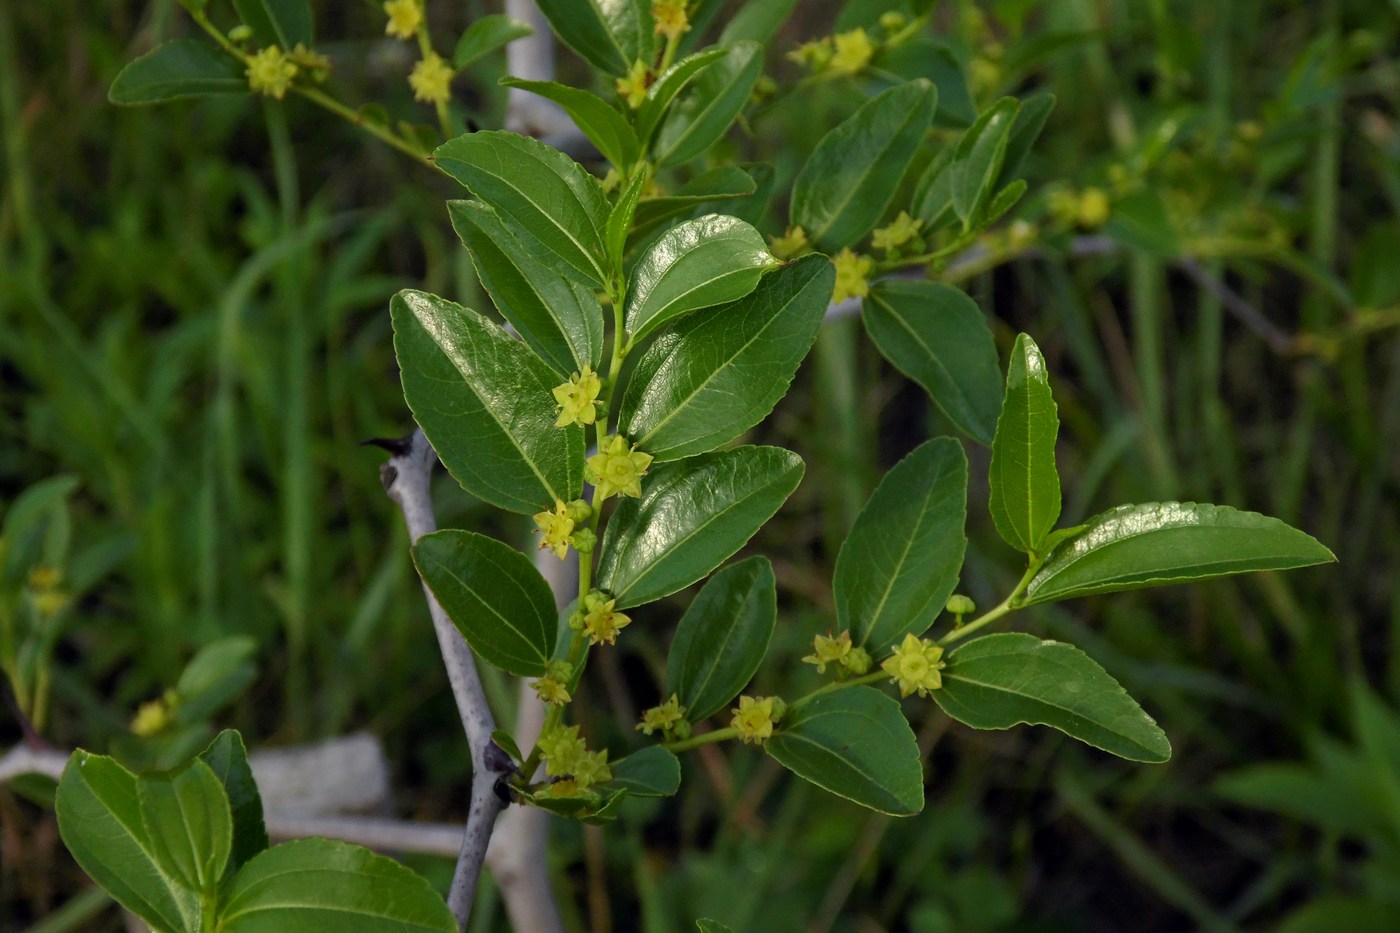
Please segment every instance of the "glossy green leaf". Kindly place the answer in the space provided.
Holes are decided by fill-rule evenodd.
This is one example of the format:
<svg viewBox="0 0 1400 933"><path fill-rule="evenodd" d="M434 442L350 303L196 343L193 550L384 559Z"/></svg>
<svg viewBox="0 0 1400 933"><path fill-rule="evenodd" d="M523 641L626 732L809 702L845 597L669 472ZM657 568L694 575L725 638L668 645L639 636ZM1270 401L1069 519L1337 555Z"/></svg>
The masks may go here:
<svg viewBox="0 0 1400 933"><path fill-rule="evenodd" d="M245 748L239 732L224 729L199 756L222 785L229 804L232 821L232 841L226 874L232 875L251 858L268 847L269 842L265 827L261 798L248 762Z"/></svg>
<svg viewBox="0 0 1400 933"><path fill-rule="evenodd" d="M636 132L640 143L644 148L649 145L652 135L672 103L685 87L707 68L725 55L725 48L713 48L689 56L678 61L657 78L648 91L636 114Z"/></svg>
<svg viewBox="0 0 1400 933"><path fill-rule="evenodd" d="M617 597L620 609L640 605L660 598L698 581L734 553L772 516L800 482L804 467L800 457L782 448L745 446L654 466L643 480L640 499L624 498L607 524L598 559L597 584Z"/></svg>
<svg viewBox="0 0 1400 933"><path fill-rule="evenodd" d="M174 712L180 724L202 724L243 693L256 678L257 668L253 662L257 649L257 642L248 636L232 636L211 642L200 649L184 668L175 686L180 701Z"/></svg>
<svg viewBox="0 0 1400 933"><path fill-rule="evenodd" d="M233 831L230 804L220 780L204 761L197 759L172 772L137 778L137 793L141 815L152 853L163 870L190 889L210 894L215 892L229 860Z"/></svg>
<svg viewBox="0 0 1400 933"><path fill-rule="evenodd" d="M580 130L609 162L620 169L630 166L637 159L639 148L636 135L631 125L615 108L591 92L550 81L532 81L508 77L499 82L505 86L525 90L558 103L573 120Z"/></svg>
<svg viewBox="0 0 1400 933"><path fill-rule="evenodd" d="M681 780L681 770L679 761L673 753L657 744L643 748L611 764L612 779L608 785L624 789L633 796L652 797L664 797L674 795L679 788Z"/></svg>
<svg viewBox="0 0 1400 933"><path fill-rule="evenodd" d="M650 0L537 0L537 4L561 40L591 64L610 74L620 76L626 73L634 61L651 61L655 44L654 23L650 14Z"/></svg>
<svg viewBox="0 0 1400 933"><path fill-rule="evenodd" d="M749 173L735 165L721 165L703 172L669 194L640 200L634 218L632 234L633 239L652 230L666 220L695 210L702 204L750 197L756 190L755 180Z"/></svg>
<svg viewBox="0 0 1400 933"><path fill-rule="evenodd" d="M111 103L119 105L135 105L152 104L174 99L222 94L248 93L249 87L241 65L209 44L192 40L176 40L162 45L126 65L113 81L108 94Z"/></svg>
<svg viewBox="0 0 1400 933"><path fill-rule="evenodd" d="M504 14L488 14L473 21L461 35L455 49L452 60L453 66L457 71L463 69L489 54L513 41L533 34L533 29L525 22Z"/></svg>
<svg viewBox="0 0 1400 933"><path fill-rule="evenodd" d="M587 364L596 368L601 361L604 332L602 308L595 291L535 261L493 210L482 202L448 201L448 207L454 229L471 254L479 278L503 317L553 370L556 376L565 377Z"/></svg>
<svg viewBox="0 0 1400 933"><path fill-rule="evenodd" d="M849 629L854 643L876 654L908 633L921 634L931 626L958 582L966 546L967 462L960 443L950 438L937 438L920 445L886 474L857 518L839 552L833 582L839 630Z"/></svg>
<svg viewBox="0 0 1400 933"><path fill-rule="evenodd" d="M1042 92L1023 99L1011 130L997 184L1002 187L1017 178L1035 142L1038 138L1056 103L1055 94Z"/></svg>
<svg viewBox="0 0 1400 933"><path fill-rule="evenodd" d="M779 264L769 252L761 234L747 223L724 215L710 214L678 225L659 237L635 264L629 280L625 316L626 327L631 340L635 342L662 325L692 311L740 299L754 290L764 272Z"/></svg>
<svg viewBox="0 0 1400 933"><path fill-rule="evenodd" d="M966 131L956 147L950 171L951 192L954 208L966 229L976 222L994 193L994 186L1001 172L1011 132L1021 105L1013 98L1003 98L987 111Z"/></svg>
<svg viewBox="0 0 1400 933"><path fill-rule="evenodd" d="M692 85L675 101L656 134L652 149L654 159L660 167L681 164L705 152L724 135L746 106L763 66L762 46L751 42L740 42L726 49L723 57L707 66L695 78Z"/></svg>
<svg viewBox="0 0 1400 933"><path fill-rule="evenodd" d="M276 45L284 51L290 51L300 44L309 48L313 42L313 17L308 0L232 0L242 22L251 28L256 42L261 46Z"/></svg>
<svg viewBox="0 0 1400 933"><path fill-rule="evenodd" d="M1036 553L1058 519L1061 507L1060 483L1055 460L1055 446L1059 425L1057 408L1051 392L1048 369L1039 348L1028 335L1019 334L1011 354L1004 398L993 444L990 465L990 511L999 534L1008 544L1028 553Z"/></svg>
<svg viewBox="0 0 1400 933"><path fill-rule="evenodd" d="M528 514L553 505L555 500L572 501L581 493L584 450L583 429L576 425L554 428L558 410L550 390L559 383L555 374L521 342L473 311L424 292L404 290L391 301L396 353L407 403L447 470L472 494L503 509Z"/></svg>
<svg viewBox="0 0 1400 933"><path fill-rule="evenodd" d="M668 658L665 695L677 695L689 722L699 722L724 708L749 683L767 651L776 622L776 582L768 559L756 555L731 565L714 574L691 603L678 625Z"/></svg>
<svg viewBox="0 0 1400 933"><path fill-rule="evenodd" d="M867 235L884 215L928 129L936 106L937 92L930 82L918 80L892 88L871 99L821 139L794 181L792 200L792 224L801 226L817 249L830 252L853 245Z"/></svg>
<svg viewBox="0 0 1400 933"><path fill-rule="evenodd" d="M414 931L456 933L458 928L450 911L426 879L393 860L356 845L327 839L305 839L284 843L263 852L247 864L232 881L219 906L219 933L276 933L293 930L350 933L410 933Z"/></svg>
<svg viewBox="0 0 1400 933"><path fill-rule="evenodd" d="M953 150L947 147L929 162L916 185L912 201L912 214L924 222L923 232L930 233L952 224L958 219L953 208L951 185L952 174L950 170Z"/></svg>
<svg viewBox="0 0 1400 933"><path fill-rule="evenodd" d="M612 267L621 269L629 235L633 228L633 223L641 197L641 193L648 179L646 172L639 171L618 195L617 200L610 212L606 226L606 245L609 262Z"/></svg>
<svg viewBox="0 0 1400 933"><path fill-rule="evenodd" d="M953 424L983 445L992 443L998 416L998 399L1002 393L1002 379L996 348L982 311L965 293L953 287L926 281L884 280L875 285L863 303L863 322L877 348L895 367L921 385Z"/></svg>
<svg viewBox="0 0 1400 933"><path fill-rule="evenodd" d="M1010 211L1021 199L1028 189L1028 183L1023 179L1016 179L1008 184L994 195L987 207L983 222L988 225L994 224Z"/></svg>
<svg viewBox="0 0 1400 933"><path fill-rule="evenodd" d="M1088 595L1224 576L1251 571L1292 569L1336 560L1331 551L1311 537L1277 519L1224 506L1192 503L1169 502L1119 506L1087 520L1083 533L1056 546L1029 584L1022 601L1028 605Z"/></svg>
<svg viewBox="0 0 1400 933"><path fill-rule="evenodd" d="M834 282L834 269L824 256L809 256L767 274L752 293L734 302L691 315L664 329L638 362L628 384L619 415L620 430L659 460L677 459L720 447L764 419L784 393L819 331Z"/></svg>
<svg viewBox="0 0 1400 933"><path fill-rule="evenodd" d="M790 710L764 748L770 756L799 776L839 796L875 810L895 816L908 816L923 810L923 778L918 745L898 701L870 687L853 687L820 695Z"/></svg>
<svg viewBox="0 0 1400 933"><path fill-rule="evenodd" d="M1001 633L974 639L948 653L942 688L931 692L939 706L952 718L977 729L1007 729L1019 724L1048 725L1090 745L1132 761L1165 762L1171 755L1170 742L1159 727L1106 671L1081 650L1069 644L1042 640L1025 633Z"/></svg>
<svg viewBox="0 0 1400 933"><path fill-rule="evenodd" d="M470 190L473 195L496 210L535 259L597 288L606 282L604 234L609 205L600 183L569 157L539 141L515 133L500 131L481 131L460 136L439 146L433 155L439 167Z"/></svg>
<svg viewBox="0 0 1400 933"><path fill-rule="evenodd" d="M124 907L158 930L195 932L200 929L200 902L197 894L165 871L155 857L153 844L142 819L136 777L113 759L78 750L71 755L59 783L56 800L58 826L63 842L82 870Z"/></svg>
<svg viewBox="0 0 1400 933"><path fill-rule="evenodd" d="M552 655L558 631L556 609L551 589L529 558L513 548L488 536L450 528L420 537L412 548L414 562L423 580L476 654L486 661L518 676L541 676Z"/></svg>

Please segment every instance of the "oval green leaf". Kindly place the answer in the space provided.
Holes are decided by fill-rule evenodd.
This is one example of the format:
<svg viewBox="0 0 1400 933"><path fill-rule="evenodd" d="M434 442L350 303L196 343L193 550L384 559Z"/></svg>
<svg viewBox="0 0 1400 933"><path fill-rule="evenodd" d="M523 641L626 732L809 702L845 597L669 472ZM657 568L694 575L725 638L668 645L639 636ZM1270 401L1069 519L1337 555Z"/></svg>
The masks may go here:
<svg viewBox="0 0 1400 933"><path fill-rule="evenodd" d="M313 17L308 0L233 0L233 4L244 24L250 27L258 44L264 46L277 45L284 51L290 51L300 44L309 48L313 42Z"/></svg>
<svg viewBox="0 0 1400 933"><path fill-rule="evenodd" d="M628 239L634 242L655 229L666 220L695 210L708 202L727 201L753 196L757 188L755 180L749 173L735 165L723 165L702 172L669 194L639 200Z"/></svg>
<svg viewBox="0 0 1400 933"><path fill-rule="evenodd" d="M1004 161L1011 132L1021 105L1015 98L1003 98L987 111L967 130L955 149L950 175L952 203L966 230L978 220L993 191Z"/></svg>
<svg viewBox="0 0 1400 933"><path fill-rule="evenodd" d="M410 933L414 931L456 933L458 927L447 906L426 879L393 860L356 845L327 839L305 839L279 844L251 860L235 877L219 904L219 933L272 933L289 930L335 930L341 933Z"/></svg>
<svg viewBox="0 0 1400 933"><path fill-rule="evenodd" d="M1007 729L1019 724L1049 725L1081 741L1125 759L1147 762L1164 762L1172 755L1169 740L1159 727L1106 671L1081 650L1069 644L1042 640L1025 633L1005 633L976 638L949 653L942 688L931 692L936 702L950 717L977 729Z"/></svg>
<svg viewBox="0 0 1400 933"><path fill-rule="evenodd" d="M769 252L761 234L749 224L732 217L712 213L677 225L657 239L634 266L629 282L625 321L630 340L635 342L663 324L689 312L742 298L754 290L764 272L779 263Z"/></svg>
<svg viewBox="0 0 1400 933"><path fill-rule="evenodd" d="M620 788L632 796L651 797L673 796L679 788L681 780L681 770L679 761L673 753L658 745L645 747L611 764L612 779L604 788Z"/></svg>
<svg viewBox="0 0 1400 933"><path fill-rule="evenodd" d="M666 695L677 695L689 722L698 722L723 709L749 683L767 651L776 622L776 582L769 560L756 556L738 562L717 572L704 586L681 618L668 656Z"/></svg>
<svg viewBox="0 0 1400 933"><path fill-rule="evenodd" d="M622 500L608 523L598 558L597 578L600 586L616 596L620 609L639 605L664 597L704 577L737 550L772 516L797 486L805 469L800 456L777 447L744 446L655 466L642 481L642 497Z"/></svg>
<svg viewBox="0 0 1400 933"><path fill-rule="evenodd" d="M656 135L652 149L653 157L659 167L681 164L703 153L721 138L738 117L748 102L763 67L763 48L754 42L739 42L725 50L723 57L711 63L696 76L692 86L674 103Z"/></svg>
<svg viewBox="0 0 1400 933"><path fill-rule="evenodd" d="M829 253L853 245L871 231L885 213L929 127L936 106L937 92L931 83L919 79L879 93L821 139L794 181L792 201L792 223L802 227L817 248Z"/></svg>
<svg viewBox="0 0 1400 933"><path fill-rule="evenodd" d="M950 438L936 438L921 445L892 468L884 477L857 518L838 555L833 582L839 629L850 630L853 642L877 655L908 633L921 634L931 626L958 582L966 546L967 462L960 443Z"/></svg>
<svg viewBox="0 0 1400 933"><path fill-rule="evenodd" d="M200 902L197 894L164 870L154 854L154 846L142 819L137 777L111 758L77 750L71 756L59 782L55 803L61 839L80 867L117 902L158 930L192 931L200 929Z"/></svg>
<svg viewBox="0 0 1400 933"><path fill-rule="evenodd" d="M421 536L412 548L413 559L423 580L476 654L490 663L516 676L541 676L554 650L557 634L557 613L551 589L529 558L509 546L488 536L451 529Z"/></svg>
<svg viewBox="0 0 1400 933"><path fill-rule="evenodd" d="M996 183L998 187L1010 184L1017 176L1055 106L1057 98L1053 93L1043 92L1026 98L1022 101L1008 140L1001 169Z"/></svg>
<svg viewBox="0 0 1400 933"><path fill-rule="evenodd" d="M533 260L530 255L493 210L482 202L448 201L448 208L454 229L472 257L478 276L501 314L559 377L566 377L586 364L597 367L601 361L604 329L602 307L594 291Z"/></svg>
<svg viewBox="0 0 1400 933"><path fill-rule="evenodd" d="M641 197L641 193L648 180L647 172L639 171L620 192L610 211L605 230L607 257L612 268L622 269L629 234L633 229L634 220Z"/></svg>
<svg viewBox="0 0 1400 933"><path fill-rule="evenodd" d="M650 16L650 0L538 0L537 4L561 40L587 61L606 72L618 76L624 75L635 60L650 61L654 50L654 22Z"/></svg>
<svg viewBox="0 0 1400 933"><path fill-rule="evenodd" d="M191 889L209 895L214 894L229 860L233 831L230 804L220 780L204 761L197 759L169 773L137 778L137 793L142 820L155 858L164 871Z"/></svg>
<svg viewBox="0 0 1400 933"><path fill-rule="evenodd" d="M454 51L452 62L455 69L460 71L483 57L513 41L533 34L533 30L527 23L505 14L490 14L481 17L470 24L460 37Z"/></svg>
<svg viewBox="0 0 1400 933"><path fill-rule="evenodd" d="M412 412L447 469L469 493L506 510L529 514L553 505L556 499L567 501L577 498L582 488L584 445L583 429L576 425L556 429L557 408L551 393L558 377L521 342L473 311L424 292L404 290L390 302L404 395Z"/></svg>
<svg viewBox="0 0 1400 933"><path fill-rule="evenodd" d="M636 131L640 144L645 148L650 142L652 134L675 97L706 68L725 55L725 48L714 48L691 55L677 62L656 80L649 89L636 115Z"/></svg>
<svg viewBox="0 0 1400 933"><path fill-rule="evenodd" d="M1002 378L995 345L983 314L974 301L958 289L932 282L887 280L877 283L863 302L863 321L878 350L899 370L922 386L953 424L983 445L992 444L999 412L997 400L1002 395Z"/></svg>
<svg viewBox="0 0 1400 933"><path fill-rule="evenodd" d="M1061 492L1055 457L1055 445L1060 423L1049 383L1048 367L1036 343L1023 332L1016 340L1009 363L1006 389L990 457L990 511L998 532L1008 544L1030 554L1037 553L1058 519L1061 508Z"/></svg>
<svg viewBox="0 0 1400 933"><path fill-rule="evenodd" d="M791 709L764 746L767 753L797 775L837 795L874 810L896 816L909 816L921 811L924 803L922 770L917 742L897 700L869 687L854 687L819 695Z"/></svg>
<svg viewBox="0 0 1400 933"><path fill-rule="evenodd" d="M113 81L108 96L110 102L119 105L146 105L180 98L227 94L248 93L249 87L241 65L207 43L191 40L176 40L160 46L126 65Z"/></svg>
<svg viewBox="0 0 1400 933"><path fill-rule="evenodd" d="M580 130L609 162L620 169L626 168L636 161L639 151L637 136L630 124L615 108L591 92L550 81L533 81L507 77L499 82L505 86L525 90L558 103L573 120Z"/></svg>
<svg viewBox="0 0 1400 933"><path fill-rule="evenodd" d="M599 182L568 156L534 139L505 131L481 131L460 136L439 146L433 154L437 165L501 215L535 259L590 285L601 288L605 281L604 232L610 206Z"/></svg>
<svg viewBox="0 0 1400 933"><path fill-rule="evenodd" d="M1185 502L1169 502L1119 506L1089 519L1080 534L1057 545L1028 585L1021 604L1030 605L1081 596L1218 577L1253 571L1290 569L1335 561L1333 553L1315 539L1277 519L1224 506Z"/></svg>
<svg viewBox="0 0 1400 933"><path fill-rule="evenodd" d="M834 283L834 270L827 258L814 254L764 276L755 291L738 301L694 314L664 329L636 365L623 399L619 417L620 430L659 460L677 459L720 447L762 420L785 393L797 369L817 337Z"/></svg>
<svg viewBox="0 0 1400 933"><path fill-rule="evenodd" d="M247 759L246 751L239 732L232 730L223 730L198 757L209 767L222 785L229 804L232 821L232 844L226 874L233 874L246 862L269 846L260 795Z"/></svg>

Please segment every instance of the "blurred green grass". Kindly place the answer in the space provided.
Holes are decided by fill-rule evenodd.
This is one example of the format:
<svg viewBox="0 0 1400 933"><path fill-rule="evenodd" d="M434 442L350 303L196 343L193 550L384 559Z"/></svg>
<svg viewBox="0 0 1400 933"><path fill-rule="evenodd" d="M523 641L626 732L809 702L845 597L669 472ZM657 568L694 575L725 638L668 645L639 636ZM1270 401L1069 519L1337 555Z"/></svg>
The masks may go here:
<svg viewBox="0 0 1400 933"><path fill-rule="evenodd" d="M929 810L910 821L874 817L786 779L757 755L705 751L686 762L689 791L673 802L641 805L600 839L571 824L556 832L555 871L578 930L606 904L618 929L682 930L691 916L717 916L739 929L886 930L1266 928L1311 897L1355 889L1360 864L1307 827L1214 797L1211 780L1241 765L1300 756L1317 734L1347 732L1349 684L1366 679L1392 699L1400 694L1400 578L1392 571L1400 548L1400 262L1400 74L1395 55L1400 10L1359 0L1309 4L956 2L937 8L937 29L968 65L977 102L1050 88L1060 100L1030 164L1032 195L1018 213L1053 230L1055 192L1101 188L1114 196L1106 253L1069 256L1071 231L1047 238L1043 249L963 283L992 316L1002 345L1026 329L1047 353L1064 424L1060 454L1070 522L1119 501L1200 498L1273 513L1318 535L1342 560L1330 568L1042 608L1016 623L1085 646L1165 725L1178 756L1162 768L1120 766L1043 730L974 734L912 704L908 710L929 751ZM227 717L256 744L296 743L366 725L386 738L413 816L456 818L466 763L397 518L377 483L378 454L358 441L407 431L385 311L391 292L408 285L480 302L440 205L452 188L300 102L209 101L136 111L110 107L104 91L125 60L190 27L174 2L0 6L0 118L5 158L0 254L0 504L47 475L77 476L72 535L109 572L70 610L55 669L51 740L103 748L203 643L234 633L257 639L260 680ZM826 584L836 545L880 473L925 435L951 431L846 321L829 329L766 432L808 458L809 479L754 547L776 558L785 616L763 691L797 682L804 644L831 624ZM43 844L4 850L0 919L42 917L79 889L61 854L41 812L0 788L0 810ZM583 699L582 715L619 748L630 739L608 715L650 702L675 613L657 612ZM733 147L746 158L771 158L789 179L825 124L848 110L857 89L831 84L764 115ZM968 593L989 605L1015 581L1014 557L998 541L973 489ZM345 79L366 96L403 93L372 41L327 45ZM1163 238L1184 248L1288 340L1281 353L1179 264ZM374 5L319 6L325 34L375 38L382 30ZM442 524L497 523L447 483L440 485ZM835 4L786 26L776 53L830 26ZM488 63L470 105L486 126L500 116ZM1169 223L1137 197L1155 191ZM523 541L521 527L493 524L488 530ZM467 22L487 3L443 13ZM488 911L477 928L504 928Z"/></svg>

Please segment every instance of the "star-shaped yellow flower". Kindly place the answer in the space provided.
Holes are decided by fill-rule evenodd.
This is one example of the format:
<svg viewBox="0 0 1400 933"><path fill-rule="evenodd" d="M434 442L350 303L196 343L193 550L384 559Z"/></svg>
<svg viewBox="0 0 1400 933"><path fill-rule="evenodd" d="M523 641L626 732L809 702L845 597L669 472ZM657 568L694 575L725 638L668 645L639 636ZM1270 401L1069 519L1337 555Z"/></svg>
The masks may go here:
<svg viewBox="0 0 1400 933"><path fill-rule="evenodd" d="M872 257L854 253L846 247L831 258L837 274L832 299L832 303L838 303L852 297L865 297L869 291L868 277L873 270L874 264Z"/></svg>
<svg viewBox="0 0 1400 933"><path fill-rule="evenodd" d="M299 68L274 44L261 50L249 57L245 73L252 91L280 100L283 98Z"/></svg>
<svg viewBox="0 0 1400 933"><path fill-rule="evenodd" d="M585 425L593 424L596 420L597 408L597 401L602 389L601 378L586 363L580 372L573 373L568 381L551 390L560 410L555 426L562 427L572 424Z"/></svg>
<svg viewBox="0 0 1400 933"><path fill-rule="evenodd" d="M644 711L642 721L636 726L637 730L642 732L646 735L651 735L657 731L668 733L672 731L677 724L684 721L685 708L679 704L678 696L674 693L667 701L655 707L650 708Z"/></svg>
<svg viewBox="0 0 1400 933"><path fill-rule="evenodd" d="M615 644L619 631L631 623L630 617L615 609L617 599L609 599L602 592L594 591L584 597L583 606L585 613L583 621L583 630L588 637L591 645L596 645L600 643Z"/></svg>
<svg viewBox="0 0 1400 933"><path fill-rule="evenodd" d="M686 0L654 0L651 10L655 24L655 32L673 42L690 29Z"/></svg>
<svg viewBox="0 0 1400 933"><path fill-rule="evenodd" d="M929 641L907 634L891 656L882 663L882 668L899 687L902 698L916 693L926 697L930 691L941 688L942 684L941 670L946 666L942 660L943 648Z"/></svg>
<svg viewBox="0 0 1400 933"><path fill-rule="evenodd" d="M393 36L406 40L414 38L423 21L423 8L420 0L388 0L382 7L388 18L385 30L386 35Z"/></svg>
<svg viewBox="0 0 1400 933"><path fill-rule="evenodd" d="M416 100L433 104L446 103L451 97L451 81L454 75L453 69L436 53L430 53L415 65L408 79Z"/></svg>
<svg viewBox="0 0 1400 933"><path fill-rule="evenodd" d="M585 462L585 480L597 488L600 501L614 495L640 497L640 479L646 472L653 459L652 455L633 450L621 435L613 435L603 441L599 452Z"/></svg>
<svg viewBox="0 0 1400 933"><path fill-rule="evenodd" d="M775 709L776 697L756 698L744 695L735 711L730 725L739 731L741 740L747 744L760 744L772 735L774 726L781 716L781 712Z"/></svg>
<svg viewBox="0 0 1400 933"><path fill-rule="evenodd" d="M771 253L780 259L790 259L807 250L810 246L805 230L800 225L789 228L783 236L771 238Z"/></svg>
<svg viewBox="0 0 1400 933"><path fill-rule="evenodd" d="M651 77L646 63L639 60L634 62L626 76L617 80L615 86L618 94L625 100L631 109L638 109L646 98L651 82Z"/></svg>
<svg viewBox="0 0 1400 933"><path fill-rule="evenodd" d="M569 513L569 508L562 500L556 499L554 508L537 513L532 516L542 537L539 549L549 549L561 560L565 558L569 544L569 536L574 533L575 522Z"/></svg>
<svg viewBox="0 0 1400 933"><path fill-rule="evenodd" d="M897 217L887 226L875 230L872 239L872 245L876 248L887 252L903 245L916 237L923 225L923 221L914 219L905 211L901 211Z"/></svg>
<svg viewBox="0 0 1400 933"><path fill-rule="evenodd" d="M828 66L830 71L839 75L855 74L865 68L873 56L875 47L862 27L847 32L838 34L833 37L835 49Z"/></svg>

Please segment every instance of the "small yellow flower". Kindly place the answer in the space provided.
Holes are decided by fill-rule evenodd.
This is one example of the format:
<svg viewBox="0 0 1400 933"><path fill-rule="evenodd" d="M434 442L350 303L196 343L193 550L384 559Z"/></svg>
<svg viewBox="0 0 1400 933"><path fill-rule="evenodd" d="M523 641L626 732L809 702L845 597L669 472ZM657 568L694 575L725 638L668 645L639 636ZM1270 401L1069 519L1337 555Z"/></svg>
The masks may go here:
<svg viewBox="0 0 1400 933"><path fill-rule="evenodd" d="M976 606L974 601L968 596L961 594L953 594L947 601L945 607L948 612L956 616L968 615L976 611Z"/></svg>
<svg viewBox="0 0 1400 933"><path fill-rule="evenodd" d="M626 100L630 108L637 109L646 98L652 79L645 62L639 60L634 62L626 76L617 80L615 87L618 94Z"/></svg>
<svg viewBox="0 0 1400 933"><path fill-rule="evenodd" d="M567 727L559 726L539 738L537 745L546 764L546 774L551 777L558 777L572 774L579 761L587 755L586 745L579 735L579 727L575 725Z"/></svg>
<svg viewBox="0 0 1400 933"><path fill-rule="evenodd" d="M831 258L836 272L835 286L832 298L832 303L838 303L852 297L865 297L869 291L868 277L873 270L874 263L871 257L854 253L847 247Z"/></svg>
<svg viewBox="0 0 1400 933"><path fill-rule="evenodd" d="M903 245L916 237L923 225L923 221L914 219L905 211L901 211L897 217L888 226L874 230L872 241L874 247L887 252Z"/></svg>
<svg viewBox="0 0 1400 933"><path fill-rule="evenodd" d="M814 654L801 658L803 662L815 665L820 673L825 673L827 664L840 664L851 651L852 643L849 631L843 631L837 636L829 636L817 635L814 639Z"/></svg>
<svg viewBox="0 0 1400 933"><path fill-rule="evenodd" d="M313 77L319 81L324 80L330 71L331 63L329 58L308 48L303 43L299 43L287 54L287 58L301 69L311 72Z"/></svg>
<svg viewBox="0 0 1400 933"><path fill-rule="evenodd" d="M667 701L657 706L644 711L642 721L636 726L637 730L642 732L646 735L651 735L657 731L668 733L672 732L677 724L684 721L685 708L679 704L678 696L674 693Z"/></svg>
<svg viewBox="0 0 1400 933"><path fill-rule="evenodd" d="M646 472L653 459L652 455L632 450L622 435L613 435L600 443L600 452L589 458L585 465L585 480L596 487L601 501L613 495L640 497L640 479Z"/></svg>
<svg viewBox="0 0 1400 933"><path fill-rule="evenodd" d="M888 659L882 663L882 668L899 687L902 698L917 693L922 696L927 696L930 690L942 688L941 670L946 666L942 660L943 649L929 641L907 634L902 642Z"/></svg>
<svg viewBox="0 0 1400 933"><path fill-rule="evenodd" d="M179 696L172 690L167 690L161 698L142 703L130 724L130 730L133 734L143 738L151 737L168 729L174 723L174 711L179 705Z"/></svg>
<svg viewBox="0 0 1400 933"><path fill-rule="evenodd" d="M805 43L787 54L787 58L814 73L824 71L830 63L832 58L831 37L824 37L817 40Z"/></svg>
<svg viewBox="0 0 1400 933"><path fill-rule="evenodd" d="M579 790L585 790L592 785L605 783L613 778L607 762L608 753L606 749L598 752L586 752L578 757L571 772L573 780Z"/></svg>
<svg viewBox="0 0 1400 933"><path fill-rule="evenodd" d="M281 100L283 98L298 70L297 65L289 59L277 46L273 45L263 49L249 57L245 73L252 91Z"/></svg>
<svg viewBox="0 0 1400 933"><path fill-rule="evenodd" d="M772 735L774 725L782 713L775 713L774 703L777 698L773 697L758 698L743 696L733 715L731 726L739 730L741 740L747 744L760 744Z"/></svg>
<svg viewBox="0 0 1400 933"><path fill-rule="evenodd" d="M800 226L789 227L784 236L771 238L772 254L780 259L790 259L809 249L810 245L804 229Z"/></svg>
<svg viewBox="0 0 1400 933"><path fill-rule="evenodd" d="M382 7L388 18L385 30L385 34L407 40L414 38L424 19L424 14L421 0L388 0Z"/></svg>
<svg viewBox="0 0 1400 933"><path fill-rule="evenodd" d="M553 510L545 510L532 516L538 531L542 534L540 549L549 549L561 560L566 557L570 535L574 533L575 522L569 514L567 504L557 498Z"/></svg>
<svg viewBox="0 0 1400 933"><path fill-rule="evenodd" d="M615 644L618 633L631 622L630 617L615 609L616 600L606 598L604 594L594 590L585 596L583 602L584 613L583 630L587 635L592 646L600 643Z"/></svg>
<svg viewBox="0 0 1400 933"><path fill-rule="evenodd" d="M1080 226L1087 229L1095 229L1102 226L1109 219L1110 209L1110 203L1107 195L1101 188L1089 188L1084 191L1079 199L1076 219Z"/></svg>
<svg viewBox="0 0 1400 933"><path fill-rule="evenodd" d="M580 372L575 372L568 381L555 387L552 392L560 411L555 427L563 427L571 424L586 425L593 424L596 419L598 398L603 385L600 378L589 365L585 364Z"/></svg>
<svg viewBox="0 0 1400 933"><path fill-rule="evenodd" d="M539 679L531 682L531 686L543 702L556 706L561 706L571 701L571 696L567 688L567 684L573 673L573 668L567 661L555 659L547 662L545 674Z"/></svg>
<svg viewBox="0 0 1400 933"><path fill-rule="evenodd" d="M62 582L62 570L57 567L45 565L39 565L32 568L27 574L27 587L36 590L43 590L56 588Z"/></svg>
<svg viewBox="0 0 1400 933"><path fill-rule="evenodd" d="M686 0L654 0L651 10L655 23L655 33L664 36L670 41L674 41L690 29Z"/></svg>
<svg viewBox="0 0 1400 933"><path fill-rule="evenodd" d="M854 74L862 70L870 62L876 48L862 27L833 36L835 51L830 61L829 68L831 72L840 75Z"/></svg>
<svg viewBox="0 0 1400 933"><path fill-rule="evenodd" d="M446 103L451 97L451 81L454 75L453 69L438 55L431 52L417 63L410 74L409 79L416 100L433 104Z"/></svg>

